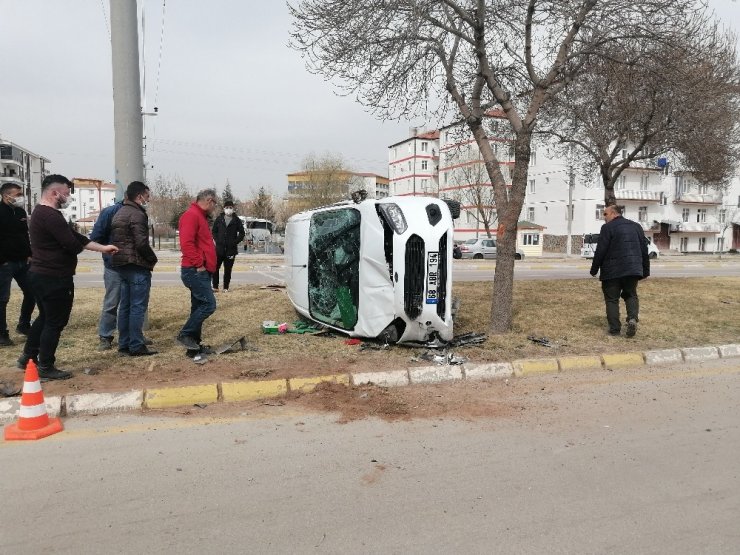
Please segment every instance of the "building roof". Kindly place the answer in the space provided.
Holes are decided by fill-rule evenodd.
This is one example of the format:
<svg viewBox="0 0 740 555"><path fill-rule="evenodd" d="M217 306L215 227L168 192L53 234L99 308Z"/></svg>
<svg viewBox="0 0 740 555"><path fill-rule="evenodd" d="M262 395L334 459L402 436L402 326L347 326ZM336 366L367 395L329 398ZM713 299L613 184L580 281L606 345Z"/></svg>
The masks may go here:
<svg viewBox="0 0 740 555"><path fill-rule="evenodd" d="M524 220L517 222L517 228L520 229L537 229L542 230L546 228L546 227L535 223Z"/></svg>
<svg viewBox="0 0 740 555"><path fill-rule="evenodd" d="M435 140L439 139L440 134L439 130L434 130L432 131L422 132L398 142L391 145L387 148L392 148L394 147L416 139L423 140Z"/></svg>
<svg viewBox="0 0 740 555"><path fill-rule="evenodd" d="M502 109L497 108L493 108L495 109L490 109L484 113L485 118L486 117L502 119L506 119L506 116ZM440 128L440 130L447 129L459 125L463 122L459 120L447 125Z"/></svg>

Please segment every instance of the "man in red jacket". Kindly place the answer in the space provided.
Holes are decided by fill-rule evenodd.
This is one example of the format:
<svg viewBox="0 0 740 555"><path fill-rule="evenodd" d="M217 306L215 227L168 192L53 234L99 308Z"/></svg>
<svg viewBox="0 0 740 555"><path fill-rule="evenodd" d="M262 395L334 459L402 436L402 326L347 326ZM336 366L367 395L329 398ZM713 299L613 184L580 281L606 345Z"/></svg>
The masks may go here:
<svg viewBox="0 0 740 555"><path fill-rule="evenodd" d="M189 353L201 351L202 324L216 309L216 300L211 285L212 274L216 271L216 250L207 217L215 211L217 204L217 195L215 189L204 189L198 193L196 199L179 219L179 235L182 258L181 265L181 280L191 293L191 310L190 315L177 337L177 342L188 349Z"/></svg>

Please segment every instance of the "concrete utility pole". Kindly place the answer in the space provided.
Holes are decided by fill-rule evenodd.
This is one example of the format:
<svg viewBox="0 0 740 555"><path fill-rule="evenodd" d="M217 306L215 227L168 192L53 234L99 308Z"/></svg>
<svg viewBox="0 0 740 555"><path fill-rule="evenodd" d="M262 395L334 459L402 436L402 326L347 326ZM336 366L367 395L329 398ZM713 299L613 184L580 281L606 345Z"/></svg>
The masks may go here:
<svg viewBox="0 0 740 555"><path fill-rule="evenodd" d="M143 181L143 130L140 83L138 37L137 0L110 0L113 92L114 108L115 164L116 200L122 200L126 188L131 181Z"/></svg>
<svg viewBox="0 0 740 555"><path fill-rule="evenodd" d="M565 258L571 258L572 242L573 198L573 192L575 185L575 172L572 155L573 146L571 145L571 152L568 157L568 166L569 175L568 186L567 227L566 250Z"/></svg>

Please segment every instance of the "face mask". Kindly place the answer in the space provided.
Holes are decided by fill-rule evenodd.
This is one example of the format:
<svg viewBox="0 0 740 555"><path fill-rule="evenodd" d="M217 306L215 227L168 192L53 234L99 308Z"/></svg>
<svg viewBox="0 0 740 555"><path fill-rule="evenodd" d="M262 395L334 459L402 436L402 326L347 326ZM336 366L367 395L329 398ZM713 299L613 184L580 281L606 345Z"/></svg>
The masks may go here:
<svg viewBox="0 0 740 555"><path fill-rule="evenodd" d="M58 209L63 210L70 206L70 198L68 197L64 198L63 200L61 196L58 198L60 199L58 203Z"/></svg>
<svg viewBox="0 0 740 555"><path fill-rule="evenodd" d="M23 196L19 196L21 197L17 197L12 200L12 205L19 208L24 208L25 204L25 197Z"/></svg>
<svg viewBox="0 0 740 555"><path fill-rule="evenodd" d="M229 216L233 215L234 211L234 210L230 208L225 208L224 211L225 215Z"/></svg>
<svg viewBox="0 0 740 555"><path fill-rule="evenodd" d="M144 209L146 209L149 204L148 202L143 202L139 205Z"/></svg>

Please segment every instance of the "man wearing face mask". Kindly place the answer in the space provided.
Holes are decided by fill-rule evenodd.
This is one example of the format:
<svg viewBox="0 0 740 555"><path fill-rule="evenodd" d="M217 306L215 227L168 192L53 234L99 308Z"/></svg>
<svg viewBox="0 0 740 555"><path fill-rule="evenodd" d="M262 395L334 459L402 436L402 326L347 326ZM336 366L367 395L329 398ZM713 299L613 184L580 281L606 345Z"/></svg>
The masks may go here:
<svg viewBox="0 0 740 555"><path fill-rule="evenodd" d="M238 252L238 244L244 240L245 232L241 219L234 214L234 203L226 200L222 214L217 217L213 225L212 232L216 247L217 261L216 269L212 277L213 290L217 292L219 288L219 274L222 263L224 267L223 292L228 292L235 258Z"/></svg>
<svg viewBox="0 0 740 555"><path fill-rule="evenodd" d="M61 175L50 175L43 180L41 188L41 200L32 213L30 224L30 234L32 257L28 277L40 313L31 326L18 366L24 368L29 360L36 360L41 381L65 379L72 377L71 373L58 369L55 365L56 358L55 354L61 334L69 319L74 299L74 276L77 263L77 255L84 249L111 254L117 253L118 248L112 245L101 245L72 230L60 211L68 206L73 189L73 183Z"/></svg>
<svg viewBox="0 0 740 555"><path fill-rule="evenodd" d="M126 191L126 199L113 218L111 226L111 243L118 247L119 251L111 257L111 267L120 275L120 303L118 307L119 354L125 356L144 356L156 354L156 350L148 349L146 345L143 330L151 286L151 275L158 258L149 244L149 227L146 207L150 196L149 187L142 182L132 181Z"/></svg>
<svg viewBox="0 0 740 555"><path fill-rule="evenodd" d="M191 311L188 319L176 338L177 342L187 348L189 356L205 350L201 345L203 323L216 309L216 301L211 285L211 275L216 271L216 253L212 233L207 219L215 212L217 204L215 189L205 189L198 192L195 202L184 212L179 221L179 233L181 252L181 280L191 293Z"/></svg>
<svg viewBox="0 0 740 555"><path fill-rule="evenodd" d="M31 255L31 250L28 232L27 216L24 206L25 199L21 186L15 183L4 183L0 189L1 200L0 205L0 346L10 346L15 343L10 339L7 324L7 306L10 296L12 282L14 278L23 294L23 298L16 332L26 335L30 328L30 320L35 304L34 298L27 277L28 267Z"/></svg>

